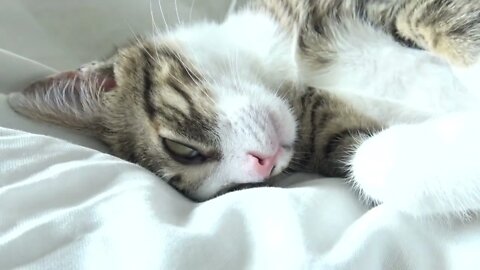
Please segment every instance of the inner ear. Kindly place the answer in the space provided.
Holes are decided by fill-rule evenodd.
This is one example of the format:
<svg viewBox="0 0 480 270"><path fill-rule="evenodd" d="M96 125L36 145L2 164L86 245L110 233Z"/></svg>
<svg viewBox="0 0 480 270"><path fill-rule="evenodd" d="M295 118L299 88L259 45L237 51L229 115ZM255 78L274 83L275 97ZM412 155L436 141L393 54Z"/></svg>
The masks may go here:
<svg viewBox="0 0 480 270"><path fill-rule="evenodd" d="M9 96L9 104L16 111L31 118L39 119L69 127L94 131L98 129L98 123L104 109L104 101L103 97L105 92L114 91L117 87L112 64L94 62L83 66L79 70L63 72L40 80L33 83L21 92L13 93Z"/></svg>

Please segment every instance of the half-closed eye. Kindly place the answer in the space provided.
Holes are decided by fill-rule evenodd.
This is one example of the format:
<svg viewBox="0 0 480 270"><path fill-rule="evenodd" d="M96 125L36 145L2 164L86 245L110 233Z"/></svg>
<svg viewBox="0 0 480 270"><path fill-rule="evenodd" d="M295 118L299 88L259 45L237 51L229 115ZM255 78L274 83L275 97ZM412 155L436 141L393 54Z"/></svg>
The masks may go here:
<svg viewBox="0 0 480 270"><path fill-rule="evenodd" d="M178 142L166 138L162 138L162 142L165 149L168 154L176 161L184 165L196 165L201 164L207 161L207 156L202 153L191 146Z"/></svg>

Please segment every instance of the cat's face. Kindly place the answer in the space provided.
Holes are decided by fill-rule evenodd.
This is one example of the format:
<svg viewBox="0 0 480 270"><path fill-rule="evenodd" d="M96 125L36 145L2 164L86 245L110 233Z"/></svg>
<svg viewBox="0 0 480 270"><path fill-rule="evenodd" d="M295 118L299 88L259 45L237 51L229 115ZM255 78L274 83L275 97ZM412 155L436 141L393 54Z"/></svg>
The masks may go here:
<svg viewBox="0 0 480 270"><path fill-rule="evenodd" d="M169 183L195 199L206 199L220 191L238 184L261 182L285 169L292 156L295 137L295 122L287 103L260 84L242 79L232 70L220 72L195 61L184 48L189 45L159 43L143 43L144 47L134 47L121 51L116 61L116 73L118 88L106 94L107 113L104 119L104 125L113 133L105 138L117 154L136 162L165 177ZM229 62L225 60L224 67L218 67L226 70Z"/></svg>
<svg viewBox="0 0 480 270"><path fill-rule="evenodd" d="M71 126L94 130L112 149L114 154L139 164L164 178L167 182L193 199L204 200L237 185L260 183L284 170L292 159L296 130L295 120L288 103L275 94L275 90L261 83L258 75L255 57L246 58L237 52L220 49L228 46L214 26L205 26L204 31L180 31L122 49L108 62L85 67L79 71L61 74L34 85L25 91L23 95L15 95L10 102L17 111L28 115ZM210 36L206 39L201 34Z"/></svg>

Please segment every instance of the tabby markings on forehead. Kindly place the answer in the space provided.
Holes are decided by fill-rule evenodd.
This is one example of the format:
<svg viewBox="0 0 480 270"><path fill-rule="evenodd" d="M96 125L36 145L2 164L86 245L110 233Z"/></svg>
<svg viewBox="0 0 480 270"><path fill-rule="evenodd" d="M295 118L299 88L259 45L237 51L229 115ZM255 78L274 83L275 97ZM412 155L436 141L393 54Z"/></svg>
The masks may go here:
<svg viewBox="0 0 480 270"><path fill-rule="evenodd" d="M192 106L188 99L187 99L172 87L171 87L160 91L159 92L163 105L167 105L171 107L175 108L183 114L186 115L190 115L191 113L191 106Z"/></svg>
<svg viewBox="0 0 480 270"><path fill-rule="evenodd" d="M187 85L193 84L191 85L196 85L200 84L203 80L199 73L194 69L192 65L189 65L190 62L184 57L180 53L176 52L173 48L167 47L163 47L158 49L157 50L157 54L161 55L164 59L169 61L173 64L175 64L177 68L174 73L176 79L182 82ZM173 73L170 73L171 76Z"/></svg>
<svg viewBox="0 0 480 270"><path fill-rule="evenodd" d="M142 55L144 59L144 67L142 68L143 76L143 87L144 109L147 114L149 118L153 118L156 113L155 107L152 101L152 96L153 84L151 71L152 72L154 67L153 67L150 50L146 48L142 51Z"/></svg>
<svg viewBox="0 0 480 270"><path fill-rule="evenodd" d="M183 65L179 61L177 57L172 58L172 54L162 50L152 53L152 49L145 47L142 51L144 59L143 76L144 84L144 98L145 110L151 120L161 111L165 112L167 111L171 114L168 116L164 114L165 117L177 122L186 120L191 113L191 108L193 104L192 100L186 92L179 84L184 84L186 88L187 83L191 83L193 79L188 79L184 76ZM156 68L153 57L153 55L158 55L158 57L167 56L169 60L174 60L174 63L166 63L160 68ZM182 67L175 69L177 64ZM163 84L168 83L168 85Z"/></svg>

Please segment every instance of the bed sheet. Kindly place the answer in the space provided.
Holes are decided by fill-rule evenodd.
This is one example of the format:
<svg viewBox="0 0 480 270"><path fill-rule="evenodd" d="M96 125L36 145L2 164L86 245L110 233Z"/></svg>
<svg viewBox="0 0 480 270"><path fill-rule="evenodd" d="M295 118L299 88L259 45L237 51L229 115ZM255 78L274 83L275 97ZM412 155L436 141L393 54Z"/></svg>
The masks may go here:
<svg viewBox="0 0 480 270"><path fill-rule="evenodd" d="M111 50L112 44L120 44L133 32L147 31L151 27L150 6L157 7L156 1L94 0L78 1L46 0L40 5L36 0L2 0L0 4L0 269L308 269L480 269L480 219L474 215L468 222L439 219L418 220L384 206L368 209L362 205L342 179L327 179L312 175L292 175L280 185L289 188L260 188L231 193L203 203L190 202L145 169L113 157L101 143L90 137L52 125L32 121L15 114L6 104L6 94L17 91L30 81L52 73L56 70L72 68ZM195 20L206 17L221 20L234 1L199 0L195 3L191 0L165 1L161 2L168 24L177 23L175 1L181 18ZM153 12L159 16L158 9Z"/></svg>
<svg viewBox="0 0 480 270"><path fill-rule="evenodd" d="M480 224L475 218L466 223L431 219L427 221L416 220L383 205L367 211L341 179L322 179L314 175L294 175L286 181L297 183L287 188L259 188L231 193L203 203L194 203L186 199L145 169L92 149L72 144L50 137L0 127L0 152L2 156L0 166L0 269L251 269L363 269L367 270L394 269L479 269Z"/></svg>

